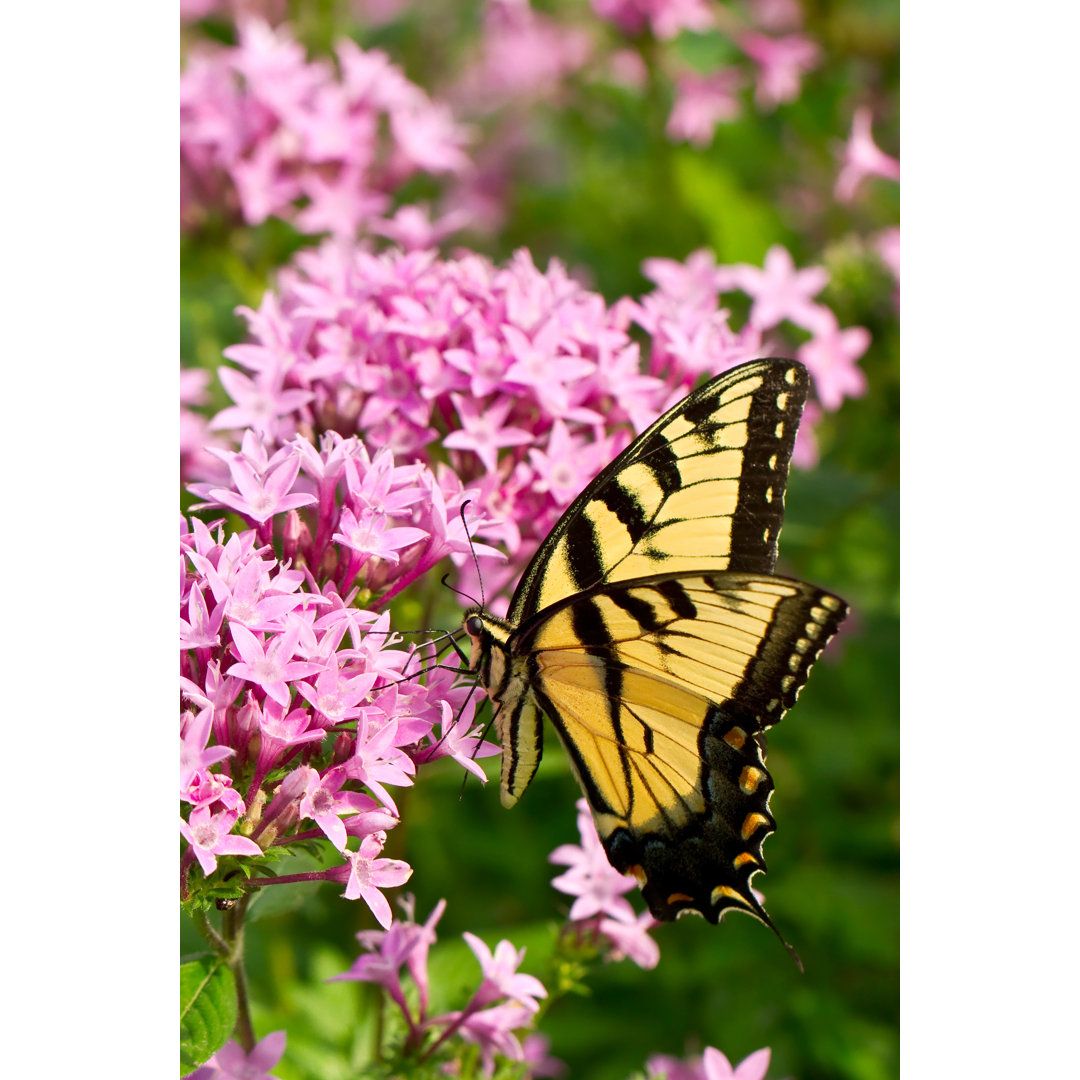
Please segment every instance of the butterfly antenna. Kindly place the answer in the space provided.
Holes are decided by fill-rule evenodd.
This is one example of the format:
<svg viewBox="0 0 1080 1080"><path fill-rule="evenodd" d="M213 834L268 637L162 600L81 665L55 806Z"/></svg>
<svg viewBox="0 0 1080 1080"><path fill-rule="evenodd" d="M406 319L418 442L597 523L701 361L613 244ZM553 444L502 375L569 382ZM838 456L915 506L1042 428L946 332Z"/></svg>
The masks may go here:
<svg viewBox="0 0 1080 1080"><path fill-rule="evenodd" d="M476 571L481 591L480 605L481 612L486 608L483 581L478 560L469 530L465 514L467 508L470 504L472 500L465 500L460 509L460 514L465 534L469 544L470 550Z"/></svg>
<svg viewBox="0 0 1080 1080"><path fill-rule="evenodd" d="M449 576L449 571L441 577L441 584L457 595L468 601L470 605L477 606L477 601L473 597L450 584L448 580ZM482 609L482 600L479 605Z"/></svg>

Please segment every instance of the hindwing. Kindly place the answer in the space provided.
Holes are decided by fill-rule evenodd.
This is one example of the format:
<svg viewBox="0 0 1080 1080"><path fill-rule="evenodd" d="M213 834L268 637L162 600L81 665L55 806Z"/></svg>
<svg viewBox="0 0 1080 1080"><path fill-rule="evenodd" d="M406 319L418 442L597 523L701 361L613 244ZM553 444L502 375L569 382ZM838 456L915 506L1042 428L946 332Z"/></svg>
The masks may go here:
<svg viewBox="0 0 1080 1080"><path fill-rule="evenodd" d="M728 907L742 908L768 921L750 888L750 877L765 866L761 844L775 826L767 805L773 784L764 763L763 733L794 703L812 665L847 611L839 598L799 581L763 575L724 573L697 577L668 576L599 589L573 599L545 616L522 644L530 656L530 688L566 746L612 865L623 872L635 872L654 916L669 919L690 907L715 922Z"/></svg>

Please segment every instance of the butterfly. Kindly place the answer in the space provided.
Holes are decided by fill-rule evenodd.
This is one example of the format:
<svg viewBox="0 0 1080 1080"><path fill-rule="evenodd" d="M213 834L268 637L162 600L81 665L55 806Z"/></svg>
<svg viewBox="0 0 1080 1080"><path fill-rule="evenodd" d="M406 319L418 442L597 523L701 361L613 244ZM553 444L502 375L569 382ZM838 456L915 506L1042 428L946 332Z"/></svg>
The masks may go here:
<svg viewBox="0 0 1080 1080"><path fill-rule="evenodd" d="M505 620L476 607L465 612L463 626L472 643L468 666L492 700L501 747L501 802L511 807L525 791L542 757L542 717L547 717L565 746L612 867L636 877L653 917L666 921L693 910L715 924L728 909L751 913L781 936L751 888L753 875L765 870L762 843L776 826L768 805L774 785L765 765L764 733L793 705L814 663L848 611L842 599L812 585L774 575L788 467L809 385L808 371L795 360L759 359L729 370L689 394L639 436L581 492L544 540L519 581Z"/></svg>

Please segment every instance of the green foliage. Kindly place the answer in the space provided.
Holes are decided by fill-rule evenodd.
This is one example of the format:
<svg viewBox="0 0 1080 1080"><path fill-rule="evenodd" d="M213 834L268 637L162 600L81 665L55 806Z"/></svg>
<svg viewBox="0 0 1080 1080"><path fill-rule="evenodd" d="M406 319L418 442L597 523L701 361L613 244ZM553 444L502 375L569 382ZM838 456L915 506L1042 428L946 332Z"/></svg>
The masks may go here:
<svg viewBox="0 0 1080 1080"><path fill-rule="evenodd" d="M181 965L180 974L181 1034L181 1073L186 1074L203 1063L231 1037L237 1017L237 1006L235 980L232 973L220 958L208 955Z"/></svg>

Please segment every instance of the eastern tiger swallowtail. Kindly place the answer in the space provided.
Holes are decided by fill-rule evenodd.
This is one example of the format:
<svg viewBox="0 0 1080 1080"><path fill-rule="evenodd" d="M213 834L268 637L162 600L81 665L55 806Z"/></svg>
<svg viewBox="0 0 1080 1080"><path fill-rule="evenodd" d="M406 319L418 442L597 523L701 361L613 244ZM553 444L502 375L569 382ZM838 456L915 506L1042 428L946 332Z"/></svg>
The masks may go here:
<svg viewBox="0 0 1080 1080"><path fill-rule="evenodd" d="M636 876L654 918L667 921L691 909L715 923L728 908L750 913L778 932L751 889L751 878L766 867L761 844L776 827L768 805L774 784L765 766L764 732L793 705L809 671L848 610L841 599L811 585L774 575L788 466L809 384L807 370L794 360L761 359L734 368L691 393L647 429L583 490L543 542L519 581L505 621L474 607L463 618L472 646L469 665L491 697L502 748L501 799L509 807L524 793L542 756L542 715L546 715L564 743L612 866Z"/></svg>

